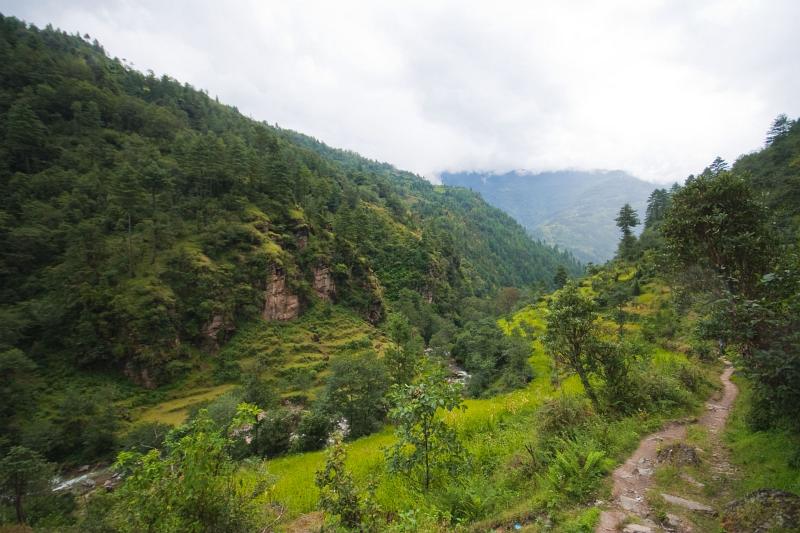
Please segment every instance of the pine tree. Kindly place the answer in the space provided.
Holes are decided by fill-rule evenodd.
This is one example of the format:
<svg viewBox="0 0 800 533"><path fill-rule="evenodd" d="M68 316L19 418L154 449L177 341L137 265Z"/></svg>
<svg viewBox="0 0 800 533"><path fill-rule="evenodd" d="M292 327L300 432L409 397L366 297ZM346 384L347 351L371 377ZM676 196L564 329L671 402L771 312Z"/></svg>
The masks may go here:
<svg viewBox="0 0 800 533"><path fill-rule="evenodd" d="M630 259L635 251L636 237L633 235L632 228L640 224L640 221L636 212L627 202L620 210L619 214L615 220L622 233L622 237L619 245L618 256L624 259Z"/></svg>

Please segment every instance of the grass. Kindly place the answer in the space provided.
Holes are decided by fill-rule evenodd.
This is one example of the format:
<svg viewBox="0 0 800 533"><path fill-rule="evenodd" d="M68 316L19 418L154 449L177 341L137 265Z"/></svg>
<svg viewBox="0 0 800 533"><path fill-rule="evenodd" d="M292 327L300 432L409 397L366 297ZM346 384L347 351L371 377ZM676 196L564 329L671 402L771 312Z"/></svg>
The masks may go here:
<svg viewBox="0 0 800 533"><path fill-rule="evenodd" d="M141 411L137 419L143 422L159 422L177 426L183 423L186 419L192 407L198 404L212 400L234 388L235 384L224 384L218 386L188 391L180 396L160 403L150 408L147 408Z"/></svg>
<svg viewBox="0 0 800 533"><path fill-rule="evenodd" d="M747 416L753 389L748 381L739 376L733 377L740 390L725 433L725 439L732 452L732 461L741 473L734 485L734 495L739 497L760 488L772 488L800 494L800 469L796 463L800 446L800 435L794 434L786 430L774 429L763 431L754 431L747 425Z"/></svg>
<svg viewBox="0 0 800 533"><path fill-rule="evenodd" d="M381 353L386 341L380 332L355 313L340 307L320 305L306 312L300 319L290 322L270 322L256 321L242 327L216 357L236 360L243 373L258 373L264 379L271 379L278 395L292 401L312 401L322 389L329 374L328 367L333 358L350 349L373 349ZM143 398L145 406L134 410L134 421L161 422L177 426L184 421L190 409L197 404L215 399L236 386L234 382L214 384L211 368L198 368L183 379L181 385L150 394L151 399Z"/></svg>

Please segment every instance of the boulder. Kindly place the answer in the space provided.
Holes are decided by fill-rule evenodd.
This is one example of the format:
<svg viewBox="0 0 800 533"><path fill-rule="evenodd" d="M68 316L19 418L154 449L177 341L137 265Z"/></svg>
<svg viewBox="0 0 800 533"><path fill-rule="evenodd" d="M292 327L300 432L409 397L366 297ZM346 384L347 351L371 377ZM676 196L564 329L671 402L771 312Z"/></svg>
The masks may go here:
<svg viewBox="0 0 800 533"><path fill-rule="evenodd" d="M716 511L711 507L702 503L676 496L670 495L665 493L661 493L662 498L668 503L684 508L691 511L715 515Z"/></svg>
<svg viewBox="0 0 800 533"><path fill-rule="evenodd" d="M659 449L656 460L660 463L668 463L675 466L700 465L700 459L696 449L694 447L681 443L673 443Z"/></svg>
<svg viewBox="0 0 800 533"><path fill-rule="evenodd" d="M800 531L800 496L792 493L771 489L760 489L728 504L723 513L722 523L725 531L731 533L756 533L776 531Z"/></svg>

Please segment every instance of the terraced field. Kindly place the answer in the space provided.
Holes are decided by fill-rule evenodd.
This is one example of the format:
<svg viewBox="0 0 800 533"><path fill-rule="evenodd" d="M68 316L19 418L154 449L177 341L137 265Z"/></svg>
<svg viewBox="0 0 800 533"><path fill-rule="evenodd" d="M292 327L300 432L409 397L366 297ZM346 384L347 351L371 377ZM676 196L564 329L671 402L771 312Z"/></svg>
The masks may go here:
<svg viewBox="0 0 800 533"><path fill-rule="evenodd" d="M381 332L353 312L333 306L319 306L303 315L299 320L291 322L254 322L241 329L217 356L221 360L235 361L241 369L242 378L254 373L269 382L278 396L287 401L304 402L313 400L322 389L329 374L329 362L338 355L347 351L372 349L379 353L383 351L386 341ZM214 383L212 375L206 377L192 376L186 380L194 386L173 391L167 400L138 409L134 416L135 421L160 422L175 425L182 423L192 408L210 401L235 388L238 382Z"/></svg>

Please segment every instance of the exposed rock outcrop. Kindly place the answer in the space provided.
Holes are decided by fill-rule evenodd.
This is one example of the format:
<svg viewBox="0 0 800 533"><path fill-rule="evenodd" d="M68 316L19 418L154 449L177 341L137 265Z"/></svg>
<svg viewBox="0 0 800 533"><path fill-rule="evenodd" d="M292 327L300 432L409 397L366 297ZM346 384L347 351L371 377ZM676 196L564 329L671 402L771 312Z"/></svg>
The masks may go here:
<svg viewBox="0 0 800 533"><path fill-rule="evenodd" d="M138 385L148 389L155 389L157 385L155 380L147 368L140 368L132 362L129 361L125 366L124 371L125 376Z"/></svg>
<svg viewBox="0 0 800 533"><path fill-rule="evenodd" d="M335 285L331 270L328 266L321 265L315 268L314 271L313 289L318 297L323 300L328 301L332 300L335 295Z"/></svg>
<svg viewBox="0 0 800 533"><path fill-rule="evenodd" d="M235 330L235 325L224 318L222 314L214 314L209 322L203 327L203 333L204 341L214 349L218 348L220 342L224 341L231 332Z"/></svg>
<svg viewBox="0 0 800 533"><path fill-rule="evenodd" d="M800 531L800 496L784 491L769 489L759 489L738 500L734 501L727 505L722 520L725 531L733 533L779 531Z"/></svg>
<svg viewBox="0 0 800 533"><path fill-rule="evenodd" d="M265 305L262 313L262 317L267 320L276 320L283 321L295 319L299 316L300 306L299 297L291 292L287 286L285 271L281 268L273 266L265 291Z"/></svg>
<svg viewBox="0 0 800 533"><path fill-rule="evenodd" d="M697 451L694 447L681 443L671 443L659 449L656 460L660 463L668 463L676 466L695 465L700 465L700 460Z"/></svg>

